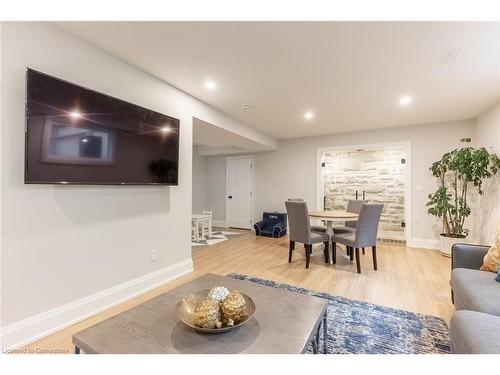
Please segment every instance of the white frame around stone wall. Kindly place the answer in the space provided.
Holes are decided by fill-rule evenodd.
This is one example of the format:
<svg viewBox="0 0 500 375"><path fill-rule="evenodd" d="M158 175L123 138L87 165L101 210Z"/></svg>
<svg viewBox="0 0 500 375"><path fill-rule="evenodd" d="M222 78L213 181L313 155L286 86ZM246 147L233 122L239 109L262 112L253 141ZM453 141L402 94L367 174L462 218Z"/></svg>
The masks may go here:
<svg viewBox="0 0 500 375"><path fill-rule="evenodd" d="M381 143L365 144L361 144L325 147L317 148L316 163L316 205L317 209L322 210L324 209L324 191L322 181L322 166L321 168L322 157L325 152L330 152L347 151L345 152L355 151L359 149L368 148L372 150L379 150L391 147L402 147L405 151L405 177L404 196L405 202L404 207L405 229L405 237L407 245L412 244L412 166L411 141L404 141L400 142Z"/></svg>

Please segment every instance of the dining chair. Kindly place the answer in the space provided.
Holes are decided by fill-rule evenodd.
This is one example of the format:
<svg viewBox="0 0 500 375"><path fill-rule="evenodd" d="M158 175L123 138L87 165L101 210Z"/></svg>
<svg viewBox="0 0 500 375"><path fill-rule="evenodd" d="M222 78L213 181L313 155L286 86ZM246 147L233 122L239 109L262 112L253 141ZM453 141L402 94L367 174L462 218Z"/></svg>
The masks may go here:
<svg viewBox="0 0 500 375"><path fill-rule="evenodd" d="M288 262L292 263L293 252L295 248L295 242L300 242L304 244L306 261L306 268L309 268L310 258L312 251L312 245L318 243L323 243L324 247L325 263L329 263L329 234L318 232L313 232L311 228L306 201L286 201L285 204L287 212L289 224L289 257Z"/></svg>
<svg viewBox="0 0 500 375"><path fill-rule="evenodd" d="M361 269L359 253L359 248L372 246L373 265L375 270L377 270L376 245L377 241L377 235L380 218L383 207L383 204L363 204L360 210L355 231L350 233L346 233L334 234L332 237L332 252L336 252L336 244L339 243L343 244L350 249L351 262L353 259L353 249L354 249L356 260L357 272L361 274Z"/></svg>
<svg viewBox="0 0 500 375"><path fill-rule="evenodd" d="M323 226L311 225L311 230L314 232L319 232L326 233L326 227ZM303 202L305 201L301 198L291 198L287 200L289 201L296 202Z"/></svg>
<svg viewBox="0 0 500 375"><path fill-rule="evenodd" d="M333 230L335 234L346 233L350 233L354 232L356 228L357 220L350 220L345 222L345 226L334 227ZM361 209L362 205L369 202L365 200L349 200L346 208L346 212L359 214Z"/></svg>
<svg viewBox="0 0 500 375"><path fill-rule="evenodd" d="M202 212L204 216L205 215L210 216L206 219L202 220L200 220L200 224L201 234L202 238L205 239L205 230L207 233L208 238L212 238L212 221L213 211L209 210L203 210Z"/></svg>
<svg viewBox="0 0 500 375"><path fill-rule="evenodd" d="M348 233L352 233L355 231L357 220L348 220L350 221L345 221L344 226L332 227L334 234ZM346 212L359 214L362 205L369 202L366 200L349 200L346 208ZM352 261L353 254L351 254L350 248L346 247L347 254ZM363 256L365 253L365 249L363 246L362 250Z"/></svg>

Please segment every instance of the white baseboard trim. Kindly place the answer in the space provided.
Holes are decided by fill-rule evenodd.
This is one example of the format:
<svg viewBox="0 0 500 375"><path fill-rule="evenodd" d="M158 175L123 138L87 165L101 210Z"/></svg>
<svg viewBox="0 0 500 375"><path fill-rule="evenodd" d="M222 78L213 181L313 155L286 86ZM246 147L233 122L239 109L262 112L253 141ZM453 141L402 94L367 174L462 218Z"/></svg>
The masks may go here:
<svg viewBox="0 0 500 375"><path fill-rule="evenodd" d="M228 228L228 226L227 226L225 221L217 220L212 220L212 225L214 226Z"/></svg>
<svg viewBox="0 0 500 375"><path fill-rule="evenodd" d="M412 238L411 238L409 242L408 244L407 242L407 247L420 248L438 250L439 252L440 248L440 241L435 239Z"/></svg>
<svg viewBox="0 0 500 375"><path fill-rule="evenodd" d="M3 350L11 350L27 344L83 320L154 288L190 272L193 270L192 258L185 260L102 291L22 320L10 324L1 328L1 342Z"/></svg>

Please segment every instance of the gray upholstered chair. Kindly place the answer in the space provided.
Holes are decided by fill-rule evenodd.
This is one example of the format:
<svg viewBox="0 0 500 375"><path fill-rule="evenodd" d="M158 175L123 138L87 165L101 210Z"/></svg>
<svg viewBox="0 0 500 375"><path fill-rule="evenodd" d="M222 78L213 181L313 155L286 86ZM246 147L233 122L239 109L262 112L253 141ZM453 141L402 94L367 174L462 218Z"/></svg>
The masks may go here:
<svg viewBox="0 0 500 375"><path fill-rule="evenodd" d="M326 233L326 227L322 226L311 225L311 229L313 232L317 232ZM303 202L305 201L301 198L291 198L287 200L289 201L296 202Z"/></svg>
<svg viewBox="0 0 500 375"><path fill-rule="evenodd" d="M356 230L357 220L351 220L345 222L345 226L335 227L334 226L333 230L335 234L346 233L352 233ZM364 200L349 200L347 205L346 212L359 214L359 213L361 209L362 205L368 203L368 201Z"/></svg>
<svg viewBox="0 0 500 375"><path fill-rule="evenodd" d="M314 232L312 231L306 202L300 201L287 201L285 204L287 212L289 225L289 237L290 241L289 248L289 263L291 263L294 249L295 249L295 242L300 242L304 244L306 261L306 268L309 268L310 258L312 251L312 245L316 243L323 243L325 247L324 248L325 262L329 264L329 237L326 233Z"/></svg>
<svg viewBox="0 0 500 375"><path fill-rule="evenodd" d="M345 222L344 226L333 227L333 233L335 234L350 233L354 233L357 224L357 220L350 220ZM362 205L369 202L366 200L349 200L347 205L346 212L359 214L361 209ZM352 258L353 254L351 254L350 249L347 248L347 254ZM362 248L362 253L365 254L365 247Z"/></svg>
<svg viewBox="0 0 500 375"><path fill-rule="evenodd" d="M336 252L336 243L344 244L350 251L351 261L353 260L353 248L355 252L357 272L361 273L359 253L360 248L371 246L372 248L373 261L374 269L377 270L376 248L378 227L383 206L383 204L363 204L359 213L355 232L351 233L346 233L334 234L332 238L332 252Z"/></svg>

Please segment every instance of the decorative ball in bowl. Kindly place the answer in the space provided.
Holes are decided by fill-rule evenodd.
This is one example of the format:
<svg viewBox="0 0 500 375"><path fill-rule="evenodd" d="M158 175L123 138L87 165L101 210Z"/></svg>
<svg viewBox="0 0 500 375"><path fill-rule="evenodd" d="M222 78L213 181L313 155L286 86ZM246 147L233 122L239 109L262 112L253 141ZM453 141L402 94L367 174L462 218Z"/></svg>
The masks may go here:
<svg viewBox="0 0 500 375"><path fill-rule="evenodd" d="M236 328L244 324L252 318L255 313L256 309L254 301L247 295L234 290L232 291L224 287L216 287L209 290L205 290L191 294L177 303L176 310L177 316L183 323L197 331L209 333L218 333L227 332Z"/></svg>

